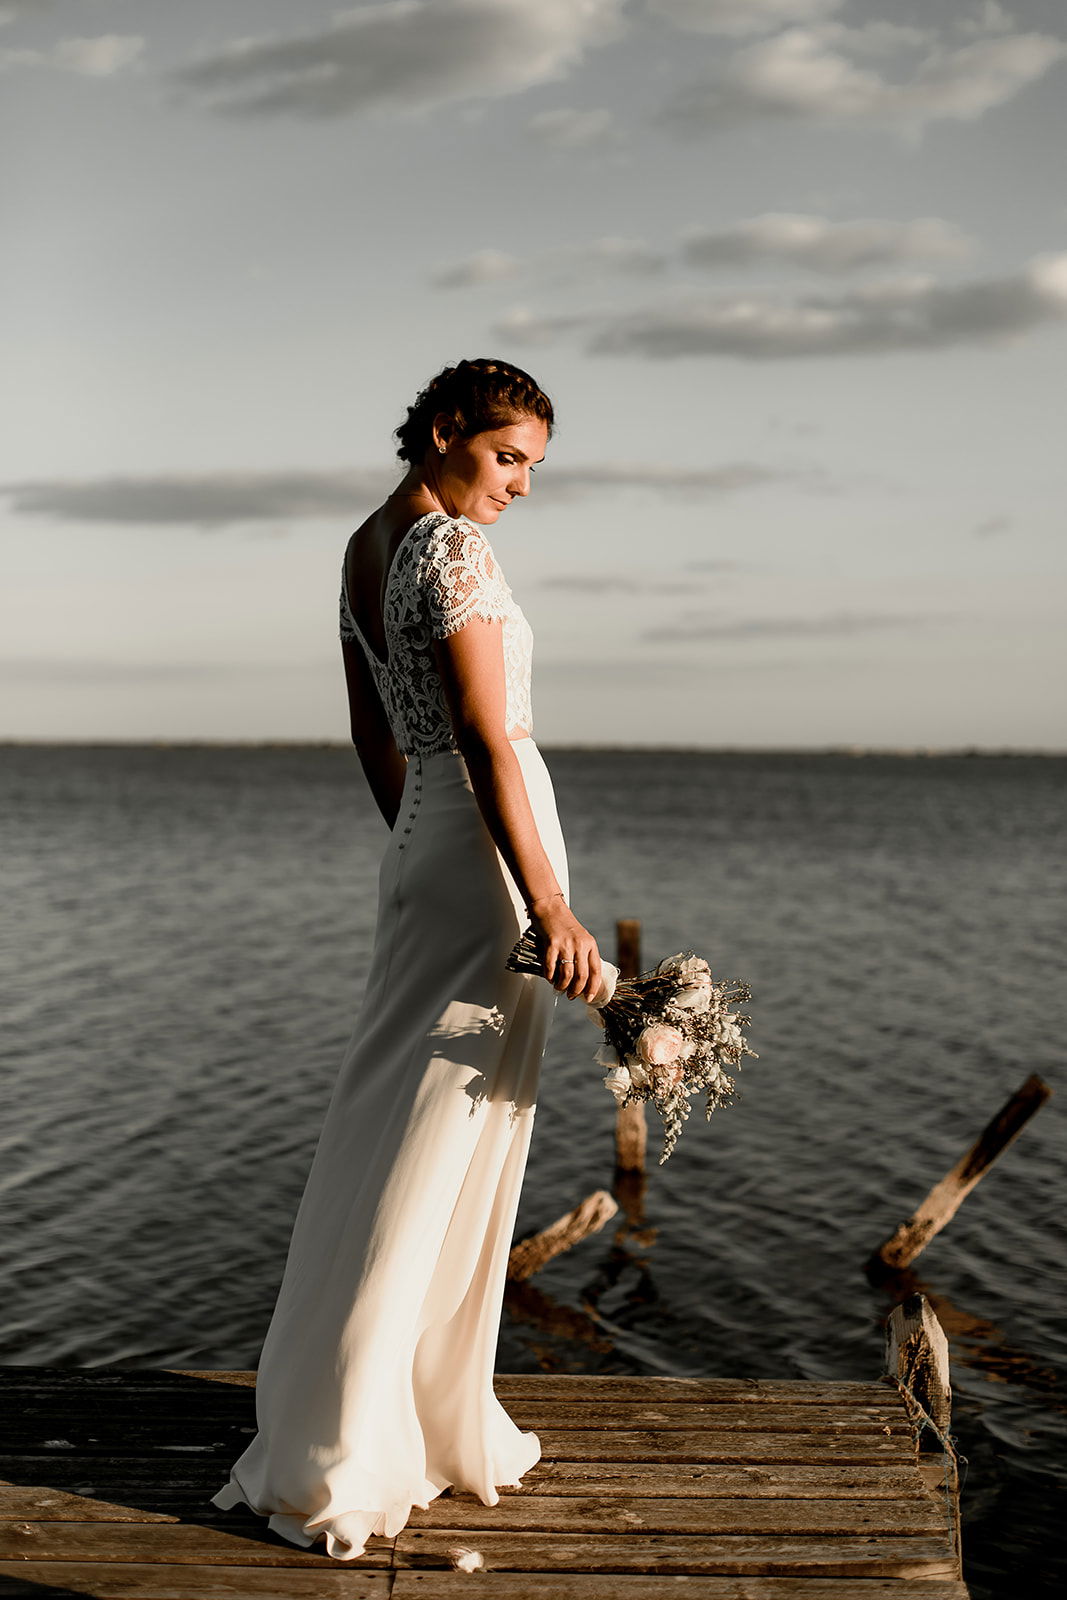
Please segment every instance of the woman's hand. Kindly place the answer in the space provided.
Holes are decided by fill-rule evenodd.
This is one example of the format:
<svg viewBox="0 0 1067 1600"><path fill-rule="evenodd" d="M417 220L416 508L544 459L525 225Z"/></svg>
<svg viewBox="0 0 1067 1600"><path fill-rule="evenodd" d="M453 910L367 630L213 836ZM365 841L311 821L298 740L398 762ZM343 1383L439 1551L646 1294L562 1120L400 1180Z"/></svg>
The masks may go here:
<svg viewBox="0 0 1067 1600"><path fill-rule="evenodd" d="M532 927L544 946L544 976L559 991L572 999L581 998L590 1003L600 991L602 984L602 964L596 940L578 920L562 897L559 895L529 907Z"/></svg>

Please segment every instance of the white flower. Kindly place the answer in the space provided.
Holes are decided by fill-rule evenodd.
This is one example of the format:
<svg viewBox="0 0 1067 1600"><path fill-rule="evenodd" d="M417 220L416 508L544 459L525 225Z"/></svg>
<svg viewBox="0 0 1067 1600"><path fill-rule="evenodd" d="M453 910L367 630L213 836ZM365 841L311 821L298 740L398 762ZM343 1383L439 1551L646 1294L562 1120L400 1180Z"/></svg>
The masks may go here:
<svg viewBox="0 0 1067 1600"><path fill-rule="evenodd" d="M656 968L656 975L675 976L689 983L707 979L710 984L711 975L708 963L702 957L680 953L662 960Z"/></svg>
<svg viewBox="0 0 1067 1600"><path fill-rule="evenodd" d="M704 982L694 981L678 989L672 997L671 1004L679 1009L699 1014L706 1012L710 1009L712 995L710 975Z"/></svg>
<svg viewBox="0 0 1067 1600"><path fill-rule="evenodd" d="M448 1555L452 1565L453 1569L469 1573L477 1571L484 1568L484 1559L481 1552L464 1547L453 1547L448 1550Z"/></svg>
<svg viewBox="0 0 1067 1600"><path fill-rule="evenodd" d="M643 1063L636 1057L628 1057L625 1063L630 1075L631 1081L635 1088L646 1088L650 1086L650 1077Z"/></svg>
<svg viewBox="0 0 1067 1600"><path fill-rule="evenodd" d="M622 1103L632 1086L631 1074L626 1066L620 1064L612 1068L603 1079L605 1086L610 1090L618 1104Z"/></svg>

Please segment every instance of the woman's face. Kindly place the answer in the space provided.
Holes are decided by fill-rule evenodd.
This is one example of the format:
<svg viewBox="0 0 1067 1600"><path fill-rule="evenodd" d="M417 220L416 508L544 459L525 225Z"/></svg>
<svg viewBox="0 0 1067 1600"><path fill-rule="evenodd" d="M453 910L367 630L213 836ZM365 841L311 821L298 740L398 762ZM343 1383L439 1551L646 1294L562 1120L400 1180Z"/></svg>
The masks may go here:
<svg viewBox="0 0 1067 1600"><path fill-rule="evenodd" d="M467 439L452 436L448 418L440 417L435 425L427 472L447 513L483 524L494 524L515 496L529 494L531 470L543 460L548 438L547 424L535 417L525 416L508 425L478 433Z"/></svg>

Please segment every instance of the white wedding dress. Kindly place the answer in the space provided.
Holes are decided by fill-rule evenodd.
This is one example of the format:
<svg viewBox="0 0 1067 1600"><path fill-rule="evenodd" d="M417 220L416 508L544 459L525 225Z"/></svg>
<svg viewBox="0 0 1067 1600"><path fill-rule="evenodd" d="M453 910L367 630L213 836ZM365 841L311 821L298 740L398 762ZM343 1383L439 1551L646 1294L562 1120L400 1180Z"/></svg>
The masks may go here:
<svg viewBox="0 0 1067 1600"><path fill-rule="evenodd" d="M464 520L433 513L415 523L400 543L387 579L383 615L389 659L381 663L358 630L342 586L340 631L366 651L398 744L408 759L402 806L381 864L376 937L362 1010L345 1054L295 1224L280 1293L262 1352L257 1381L257 1434L213 1500L222 1510L244 1501L286 1539L305 1546L324 1536L329 1555L353 1560L373 1534L392 1535L449 1484L492 1504L540 1458L539 1439L515 1426L492 1389L506 1267L534 1117L540 1065L556 995L543 979L509 973L503 964L526 923L521 897L485 826L453 736L431 645L475 616L502 619L509 727L530 727L531 634L481 531ZM514 743L542 841L566 893L566 859L550 781L532 737Z"/></svg>

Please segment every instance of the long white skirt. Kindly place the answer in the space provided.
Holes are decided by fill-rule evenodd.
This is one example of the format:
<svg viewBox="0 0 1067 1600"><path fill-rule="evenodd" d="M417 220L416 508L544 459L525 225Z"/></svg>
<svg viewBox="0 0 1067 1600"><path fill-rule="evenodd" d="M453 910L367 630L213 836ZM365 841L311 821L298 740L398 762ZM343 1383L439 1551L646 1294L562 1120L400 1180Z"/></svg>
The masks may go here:
<svg viewBox="0 0 1067 1600"><path fill-rule="evenodd" d="M520 1431L494 1396L493 1373L506 1271L555 993L543 979L507 973L503 963L527 922L520 895L483 823L462 757L445 753L409 760L401 810L381 866L376 937L363 1008L341 1068L295 1223L282 1286L260 1359L256 1391L258 1432L212 1503L225 1510L242 1500L284 1537L304 1546L325 1535L327 1553L344 1560L360 1556L370 1535L399 1533L411 1514L452 1484L495 1506L498 1486L515 1485L541 1456L537 1435ZM533 740L514 742L543 845L566 892L566 861L550 778Z"/></svg>

